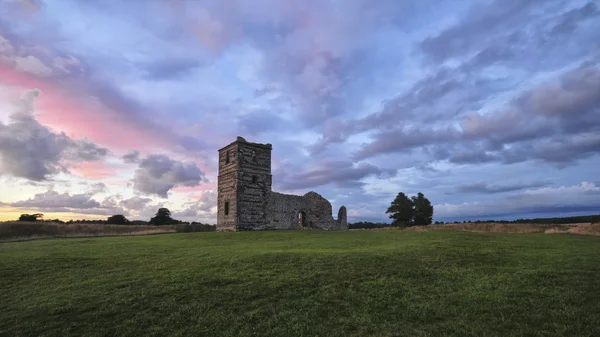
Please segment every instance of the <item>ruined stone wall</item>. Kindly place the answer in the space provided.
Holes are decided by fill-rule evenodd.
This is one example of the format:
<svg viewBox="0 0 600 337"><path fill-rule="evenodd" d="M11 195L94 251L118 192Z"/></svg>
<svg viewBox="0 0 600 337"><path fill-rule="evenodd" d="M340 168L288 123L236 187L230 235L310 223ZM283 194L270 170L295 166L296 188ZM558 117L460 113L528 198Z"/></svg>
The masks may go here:
<svg viewBox="0 0 600 337"><path fill-rule="evenodd" d="M314 229L333 230L348 229L344 206L338 214L344 216L335 221L332 215L332 207L329 201L317 193L313 192L309 192L303 196L289 195L275 192L271 192L269 203L267 207L267 222L263 229ZM302 218L298 217L301 213Z"/></svg>
<svg viewBox="0 0 600 337"><path fill-rule="evenodd" d="M343 205L338 212L338 219L334 220L332 214L332 207L330 202L315 192L310 192L302 196L281 194L271 191L272 182L271 167L271 144L263 144L247 142L244 138L238 137L236 141L219 150L217 231L238 230L286 229L320 229L331 230L348 228L346 213L346 209Z"/></svg>

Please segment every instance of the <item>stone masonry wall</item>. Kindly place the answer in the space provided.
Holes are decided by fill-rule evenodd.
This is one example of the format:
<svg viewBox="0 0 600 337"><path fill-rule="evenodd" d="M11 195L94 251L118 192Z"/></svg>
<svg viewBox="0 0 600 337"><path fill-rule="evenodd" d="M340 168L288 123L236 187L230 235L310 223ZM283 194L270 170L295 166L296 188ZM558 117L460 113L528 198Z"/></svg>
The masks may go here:
<svg viewBox="0 0 600 337"><path fill-rule="evenodd" d="M311 229L334 230L348 229L345 211L345 207L342 206L339 213L342 217L335 221L332 215L332 207L329 201L315 192L310 192L302 196L284 194L275 192L271 192L270 197L270 201L267 207L267 213L268 219L267 224L259 229ZM298 214L302 214L303 220L302 222ZM344 211L342 215L342 207Z"/></svg>
<svg viewBox="0 0 600 337"><path fill-rule="evenodd" d="M316 192L310 192L302 196L284 194L271 191L272 184L271 165L272 144L263 144L247 142L244 138L238 137L236 141L219 150L218 200L217 223L217 231L240 230L286 229L314 229L333 230L348 229L346 208L343 206L338 210L338 220L333 219L331 203ZM230 207L226 215L226 205Z"/></svg>
<svg viewBox="0 0 600 337"><path fill-rule="evenodd" d="M238 149L237 143L233 143L223 149L219 153L219 174L218 179L217 218L217 226L219 230L235 230L238 224L237 209L237 191L238 169L237 151ZM225 216L225 203L229 202L229 214ZM229 163L227 163L227 153L229 153Z"/></svg>
<svg viewBox="0 0 600 337"><path fill-rule="evenodd" d="M267 214L266 209L269 198L268 197L271 191L272 178L271 173L271 148L266 146L252 143L240 143L238 148L239 158L238 194L237 195L239 216L238 225L238 230L242 230L265 226L267 221Z"/></svg>

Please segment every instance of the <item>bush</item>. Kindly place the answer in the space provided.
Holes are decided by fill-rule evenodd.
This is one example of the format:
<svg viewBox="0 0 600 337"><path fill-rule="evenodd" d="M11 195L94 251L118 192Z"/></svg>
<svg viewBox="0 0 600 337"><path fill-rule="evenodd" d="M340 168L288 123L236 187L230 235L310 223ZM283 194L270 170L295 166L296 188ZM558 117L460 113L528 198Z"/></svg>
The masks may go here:
<svg viewBox="0 0 600 337"><path fill-rule="evenodd" d="M113 215L106 220L106 224L111 224L124 225L129 223L129 220L123 215Z"/></svg>
<svg viewBox="0 0 600 337"><path fill-rule="evenodd" d="M189 224L184 224L178 225L176 226L177 232L185 232L183 233L192 232L215 232L216 230L216 226L212 225L197 223L193 222L195 223Z"/></svg>
<svg viewBox="0 0 600 337"><path fill-rule="evenodd" d="M42 218L43 216L43 214L39 213L35 214L21 214L20 218L19 216L19 221L34 222L38 220L38 218Z"/></svg>

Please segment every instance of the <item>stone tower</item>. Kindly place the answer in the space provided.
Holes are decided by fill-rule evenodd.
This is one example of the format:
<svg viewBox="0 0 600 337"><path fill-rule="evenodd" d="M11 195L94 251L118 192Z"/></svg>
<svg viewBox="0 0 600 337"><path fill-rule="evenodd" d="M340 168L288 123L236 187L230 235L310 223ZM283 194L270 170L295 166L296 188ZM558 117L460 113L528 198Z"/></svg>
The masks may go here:
<svg viewBox="0 0 600 337"><path fill-rule="evenodd" d="M237 140L219 150L218 195L217 230L222 231L251 229L265 226L268 221L266 210L269 201L272 183L271 166L271 157L272 145L247 142L244 138L237 136Z"/></svg>

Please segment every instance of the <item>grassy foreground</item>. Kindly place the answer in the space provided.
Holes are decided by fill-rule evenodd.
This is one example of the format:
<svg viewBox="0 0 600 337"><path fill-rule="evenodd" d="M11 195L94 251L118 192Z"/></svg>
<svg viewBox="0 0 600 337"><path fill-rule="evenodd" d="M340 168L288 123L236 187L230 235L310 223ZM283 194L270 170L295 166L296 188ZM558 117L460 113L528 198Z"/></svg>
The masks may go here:
<svg viewBox="0 0 600 337"><path fill-rule="evenodd" d="M149 236L43 240L0 244L0 336L167 336L465 336L600 336L600 237L567 235L478 233L451 231L410 232L406 231L354 231L348 232L270 231L234 233L195 233Z"/></svg>

